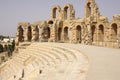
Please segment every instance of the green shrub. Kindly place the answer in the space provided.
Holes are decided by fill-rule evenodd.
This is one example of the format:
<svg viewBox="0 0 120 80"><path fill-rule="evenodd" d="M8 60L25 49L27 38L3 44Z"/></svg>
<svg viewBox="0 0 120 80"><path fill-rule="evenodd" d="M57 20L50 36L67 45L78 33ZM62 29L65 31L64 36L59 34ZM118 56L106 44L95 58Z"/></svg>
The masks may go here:
<svg viewBox="0 0 120 80"><path fill-rule="evenodd" d="M0 52L3 52L3 46L4 45L0 44Z"/></svg>
<svg viewBox="0 0 120 80"><path fill-rule="evenodd" d="M12 57L12 54L13 50L12 45L9 44L7 50L9 58L11 55Z"/></svg>
<svg viewBox="0 0 120 80"><path fill-rule="evenodd" d="M6 44L4 47L4 52L6 52L8 47Z"/></svg>
<svg viewBox="0 0 120 80"><path fill-rule="evenodd" d="M12 51L16 50L15 49L15 40L13 40L12 45Z"/></svg>

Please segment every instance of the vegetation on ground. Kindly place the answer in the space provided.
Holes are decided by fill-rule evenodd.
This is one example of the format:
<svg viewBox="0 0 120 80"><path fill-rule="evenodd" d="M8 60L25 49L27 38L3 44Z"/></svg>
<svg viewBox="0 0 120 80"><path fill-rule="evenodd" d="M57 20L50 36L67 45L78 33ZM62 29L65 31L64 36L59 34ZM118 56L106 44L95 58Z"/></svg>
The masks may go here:
<svg viewBox="0 0 120 80"><path fill-rule="evenodd" d="M12 56L12 54L15 48L15 40L13 40L11 44L6 44L3 46L0 42L0 53L5 52L9 53L8 54L8 56ZM5 38L9 38L9 36L6 36L0 35L0 40L3 40Z"/></svg>

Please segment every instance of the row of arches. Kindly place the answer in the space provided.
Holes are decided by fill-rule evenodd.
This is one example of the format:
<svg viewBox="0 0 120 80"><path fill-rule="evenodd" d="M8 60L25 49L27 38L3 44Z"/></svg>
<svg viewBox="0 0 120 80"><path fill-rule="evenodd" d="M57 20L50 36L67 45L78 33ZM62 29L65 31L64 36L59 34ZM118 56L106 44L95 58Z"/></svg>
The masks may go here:
<svg viewBox="0 0 120 80"><path fill-rule="evenodd" d="M105 36L106 38L108 34L108 36L107 40L108 39L107 41L113 42L117 42L118 38L118 28L117 24L113 23L115 24L112 24L110 29L108 29L110 30L106 29L106 27L102 24L100 24L100 25L96 27L95 25L91 26L91 41L94 42L105 42L106 41ZM81 43L82 41L82 34L84 34L86 33L83 33L82 29L84 29L79 25L77 25L75 29L76 31L76 42ZM70 33L71 33L73 32L68 29L70 28L66 26L66 28L65 26L63 30L64 32L64 39L65 41L69 41L70 39ZM60 27L58 30L59 35L58 33L58 40L61 40L61 36L60 38L62 31L62 30ZM108 30L108 31L107 35L105 32Z"/></svg>
<svg viewBox="0 0 120 80"><path fill-rule="evenodd" d="M64 6L62 11L59 5L53 6L52 11L52 19L64 18L66 20L71 19L71 15L73 18L75 15L75 10L74 10L72 5L71 4L68 4L64 5Z"/></svg>
<svg viewBox="0 0 120 80"><path fill-rule="evenodd" d="M69 41L70 37L70 31L68 26L66 26L66 28L65 26L63 30L63 28L58 28L58 41L60 41L64 40L65 42ZM64 35L65 36L62 36L62 32Z"/></svg>
<svg viewBox="0 0 120 80"><path fill-rule="evenodd" d="M18 41L22 42L25 41L31 41L33 37L33 35L37 37L35 37L36 39L35 40L39 38L39 26L37 26L33 28L31 26L25 27L20 25L18 28L18 32L17 37L18 35Z"/></svg>
<svg viewBox="0 0 120 80"><path fill-rule="evenodd" d="M94 24L91 28L92 39L92 43L93 41L104 42L105 40L106 34L105 33L106 29L105 31L105 26L101 24L101 26L100 24L97 28ZM116 23L114 23L110 26L110 30L107 31L109 32L108 34L109 38L108 36L109 41L114 42L116 42L118 39L118 27Z"/></svg>
<svg viewBox="0 0 120 80"><path fill-rule="evenodd" d="M105 30L103 25L99 25L97 29L95 25L94 24L91 28L91 32L92 38L91 37L92 42L96 41L103 42L104 40L104 30Z"/></svg>
<svg viewBox="0 0 120 80"><path fill-rule="evenodd" d="M34 40L36 41L40 39L40 37L47 39L51 38L51 28L49 27L45 27L41 33L40 31L40 27L38 26L33 27L29 26L27 27L19 26L18 29L18 40L21 42L26 41L30 41ZM93 42L97 41L99 42L103 42L105 41L106 33L105 33L107 29L106 28L103 24L100 24L100 25L96 27L95 25L91 26L91 41ZM66 27L60 27L56 29L58 29L57 32L57 40L59 41L63 40L67 42L68 41L70 40L70 36L72 32L72 30L70 30L68 26L64 26ZM109 36L109 41L114 42L116 42L118 39L118 27L116 23L113 23L110 28L108 36ZM79 25L77 25L75 31L76 29L76 38L77 42L81 43L82 41L82 34L86 34L84 33L82 33L82 27Z"/></svg>
<svg viewBox="0 0 120 80"><path fill-rule="evenodd" d="M70 41L70 38L71 36L70 36L72 32L68 26L65 26L63 29L62 28L58 28L58 41L63 40L64 42L69 42ZM76 40L77 40L77 42L81 43L81 40L82 40L82 35L81 34L82 34L82 29L80 25L76 26ZM62 36L62 32L64 35ZM63 38L62 37L63 37Z"/></svg>
<svg viewBox="0 0 120 80"><path fill-rule="evenodd" d="M97 42L95 41L100 42L105 42L105 40L106 42L105 37L107 37L108 34L108 41L112 42L116 42L118 39L118 29L117 24L112 24L110 30L107 29L106 28L104 25L100 24L97 28L94 24L91 28L91 41L93 42ZM65 26L67 27L63 27L65 28L62 30L62 28L58 28L58 40L61 40L61 35L62 31L65 31L63 32L64 34L64 41L69 41L70 39L70 33L71 35L72 31L70 31L69 27ZM82 32L82 27L79 25L77 25L75 31L76 29L76 40L78 41L75 41L81 43L82 41L82 34L86 34ZM109 33L106 34L105 32L107 31L108 30Z"/></svg>

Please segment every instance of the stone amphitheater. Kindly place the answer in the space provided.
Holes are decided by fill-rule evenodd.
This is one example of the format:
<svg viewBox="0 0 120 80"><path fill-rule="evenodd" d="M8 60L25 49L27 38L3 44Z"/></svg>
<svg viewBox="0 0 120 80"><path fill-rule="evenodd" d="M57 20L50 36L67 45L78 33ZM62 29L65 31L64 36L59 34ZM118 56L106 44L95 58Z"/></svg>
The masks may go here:
<svg viewBox="0 0 120 80"><path fill-rule="evenodd" d="M22 22L18 23L18 25L16 37L16 49L12 57L12 58L0 65L0 80L62 80L115 80L120 80L120 75L119 77L120 71L120 62L119 64L120 58L120 48L120 17L119 13L113 16L113 21L109 22L105 16L101 16L97 5L94 0L86 0L85 7L85 18L75 19L75 11L72 5L68 4L63 7L63 11L58 5L52 7L51 19L44 21L39 21L32 24L31 24L27 22ZM68 12L69 9L70 10L70 14L71 15L67 16ZM57 11L58 9L58 13L56 13Z"/></svg>
<svg viewBox="0 0 120 80"><path fill-rule="evenodd" d="M65 80L120 80L120 75L119 77L120 71L120 62L119 64L120 56L120 50L118 49L112 49L108 48L91 46L87 45L76 44L62 43L53 43L41 42L43 43L37 42L27 42L19 44L19 51L13 55L12 59L0 65L0 80L62 80L60 79Z"/></svg>

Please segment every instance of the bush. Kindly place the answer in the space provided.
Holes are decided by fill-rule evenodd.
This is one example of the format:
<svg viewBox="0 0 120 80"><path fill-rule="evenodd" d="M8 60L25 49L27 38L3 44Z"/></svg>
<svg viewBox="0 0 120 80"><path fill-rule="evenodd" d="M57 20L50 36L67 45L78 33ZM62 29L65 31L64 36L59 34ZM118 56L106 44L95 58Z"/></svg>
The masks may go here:
<svg viewBox="0 0 120 80"><path fill-rule="evenodd" d="M8 54L9 57L13 55L12 54L13 50L12 45L8 45L8 46L7 50Z"/></svg>
<svg viewBox="0 0 120 80"><path fill-rule="evenodd" d="M4 52L6 52L8 47L6 44L4 47Z"/></svg>
<svg viewBox="0 0 120 80"><path fill-rule="evenodd" d="M4 45L0 44L0 52L3 52L3 46Z"/></svg>
<svg viewBox="0 0 120 80"><path fill-rule="evenodd" d="M15 40L13 40L12 45L12 51L16 50L15 49Z"/></svg>

